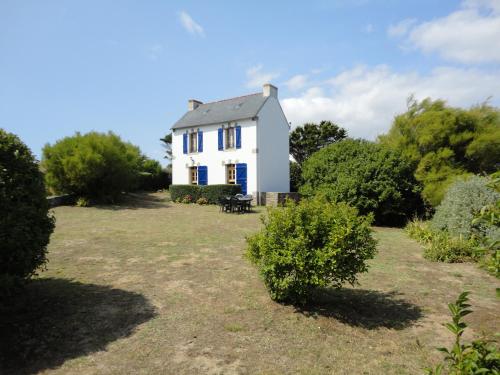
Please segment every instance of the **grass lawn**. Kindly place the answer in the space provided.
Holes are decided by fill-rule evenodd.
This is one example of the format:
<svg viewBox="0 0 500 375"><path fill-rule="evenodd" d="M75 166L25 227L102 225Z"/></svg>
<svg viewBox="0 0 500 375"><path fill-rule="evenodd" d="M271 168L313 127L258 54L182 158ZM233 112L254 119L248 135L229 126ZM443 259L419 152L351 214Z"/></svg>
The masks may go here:
<svg viewBox="0 0 500 375"><path fill-rule="evenodd" d="M491 336L500 325L500 302L494 293L500 282L472 264L448 264L432 263L422 258L422 248L399 229L375 228L379 252L355 288L322 292L315 304L302 308L281 305L271 301L256 270L244 257L246 235L260 228L259 213L240 215L219 213L216 206L183 205L164 201L161 194L138 195L126 205L96 208L59 207L54 210L57 222L50 244L48 269L28 287L26 297L12 308L16 313L1 313L0 373L101 374L296 374L416 374L442 358L434 347L451 344L452 337L441 324L449 319L447 305L463 290L470 290L474 313L466 318L471 328L465 338L485 333Z"/></svg>

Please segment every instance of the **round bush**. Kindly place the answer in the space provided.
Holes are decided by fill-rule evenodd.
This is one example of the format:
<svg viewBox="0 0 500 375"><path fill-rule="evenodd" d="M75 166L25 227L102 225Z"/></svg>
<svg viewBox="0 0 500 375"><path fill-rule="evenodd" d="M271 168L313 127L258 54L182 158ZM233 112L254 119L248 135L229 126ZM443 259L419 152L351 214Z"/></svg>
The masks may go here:
<svg viewBox="0 0 500 375"><path fill-rule="evenodd" d="M357 216L357 210L344 203L331 203L318 199L304 200L297 204L289 200L283 208L270 209L267 218L263 217L264 228L258 233L248 238L248 245L247 255L252 262L256 264L273 299L295 303L306 303L314 289L327 286L340 287L344 282L354 283L358 273L367 271L366 260L374 257L376 243L371 234L371 217Z"/></svg>
<svg viewBox="0 0 500 375"><path fill-rule="evenodd" d="M54 228L54 218L49 214L45 188L42 174L30 150L22 143L18 137L0 129L0 241L1 245L0 258L0 294L9 294L11 287L35 274L36 270L46 263L46 249L51 234Z"/></svg>
<svg viewBox="0 0 500 375"><path fill-rule="evenodd" d="M481 222L473 224L474 219L480 211L483 206L493 204L500 199L500 193L487 186L490 180L485 177L473 176L469 178L457 180L447 191L441 203L437 208L434 216L431 222L433 228L448 231L451 236L467 239L475 232L480 235L489 237L493 240L500 239L500 230L496 227L485 222Z"/></svg>
<svg viewBox="0 0 500 375"><path fill-rule="evenodd" d="M77 133L73 136L64 138L58 141L53 145L46 145L43 150L42 164L46 172L46 182L50 189L57 193L72 193L76 195L103 201L114 201L122 192L134 190L137 185L143 160L139 148L129 143L122 141L120 137L110 132L106 133L91 132L84 135Z"/></svg>
<svg viewBox="0 0 500 375"><path fill-rule="evenodd" d="M302 195L309 196L320 194L325 196L331 201L343 201L357 208L361 214L374 213L376 223L386 225L399 225L403 224L418 211L422 208L422 202L420 196L420 187L413 175L413 169L409 160L396 151L368 141L347 139L333 144L315 153L303 163L302 174L303 184L299 190Z"/></svg>

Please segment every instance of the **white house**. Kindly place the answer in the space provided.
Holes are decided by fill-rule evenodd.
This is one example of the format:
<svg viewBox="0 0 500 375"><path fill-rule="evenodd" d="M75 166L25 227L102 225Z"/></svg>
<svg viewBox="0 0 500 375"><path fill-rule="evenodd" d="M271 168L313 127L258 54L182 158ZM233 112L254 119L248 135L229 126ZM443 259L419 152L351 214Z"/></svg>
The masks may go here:
<svg viewBox="0 0 500 375"><path fill-rule="evenodd" d="M209 103L205 103L195 100L188 100L188 112L172 126L172 184L241 184L243 194L251 194L258 199L263 192L289 192L289 126L278 99L278 89L270 84L264 84L262 93L258 93Z"/></svg>

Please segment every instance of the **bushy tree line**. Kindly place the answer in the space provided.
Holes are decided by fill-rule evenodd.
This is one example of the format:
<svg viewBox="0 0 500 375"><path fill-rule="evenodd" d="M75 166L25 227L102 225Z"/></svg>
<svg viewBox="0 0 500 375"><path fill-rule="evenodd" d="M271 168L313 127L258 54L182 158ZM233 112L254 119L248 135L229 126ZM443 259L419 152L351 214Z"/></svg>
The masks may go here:
<svg viewBox="0 0 500 375"><path fill-rule="evenodd" d="M468 109L449 107L444 101L427 99L419 102L410 97L407 111L396 117L388 134L380 136L380 143L393 149L398 150L411 161L415 170L415 178L423 184L422 196L429 205L436 207L441 201L448 188L458 177L473 174L491 174L500 168L500 113L498 109L485 104Z"/></svg>
<svg viewBox="0 0 500 375"><path fill-rule="evenodd" d="M168 176L163 175L161 165L156 161L149 159L143 155L138 147L128 142L123 141L119 136L111 132L105 133L92 132L85 134L77 133L73 136L66 137L58 141L53 145L46 145L43 150L42 167L46 174L46 181L49 188L55 193L71 193L77 196L104 202L115 201L121 193L134 190L141 187L155 189L159 188L162 183L168 184Z"/></svg>

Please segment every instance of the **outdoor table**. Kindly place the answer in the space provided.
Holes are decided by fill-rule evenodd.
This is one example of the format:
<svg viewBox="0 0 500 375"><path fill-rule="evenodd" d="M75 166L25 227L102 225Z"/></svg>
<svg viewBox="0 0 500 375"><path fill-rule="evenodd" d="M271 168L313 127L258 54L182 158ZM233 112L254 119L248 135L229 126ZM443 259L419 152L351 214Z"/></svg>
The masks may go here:
<svg viewBox="0 0 500 375"><path fill-rule="evenodd" d="M243 203L243 210L247 212L251 211L250 210L251 204L251 201L254 199L251 197L238 197L237 199L241 202Z"/></svg>

